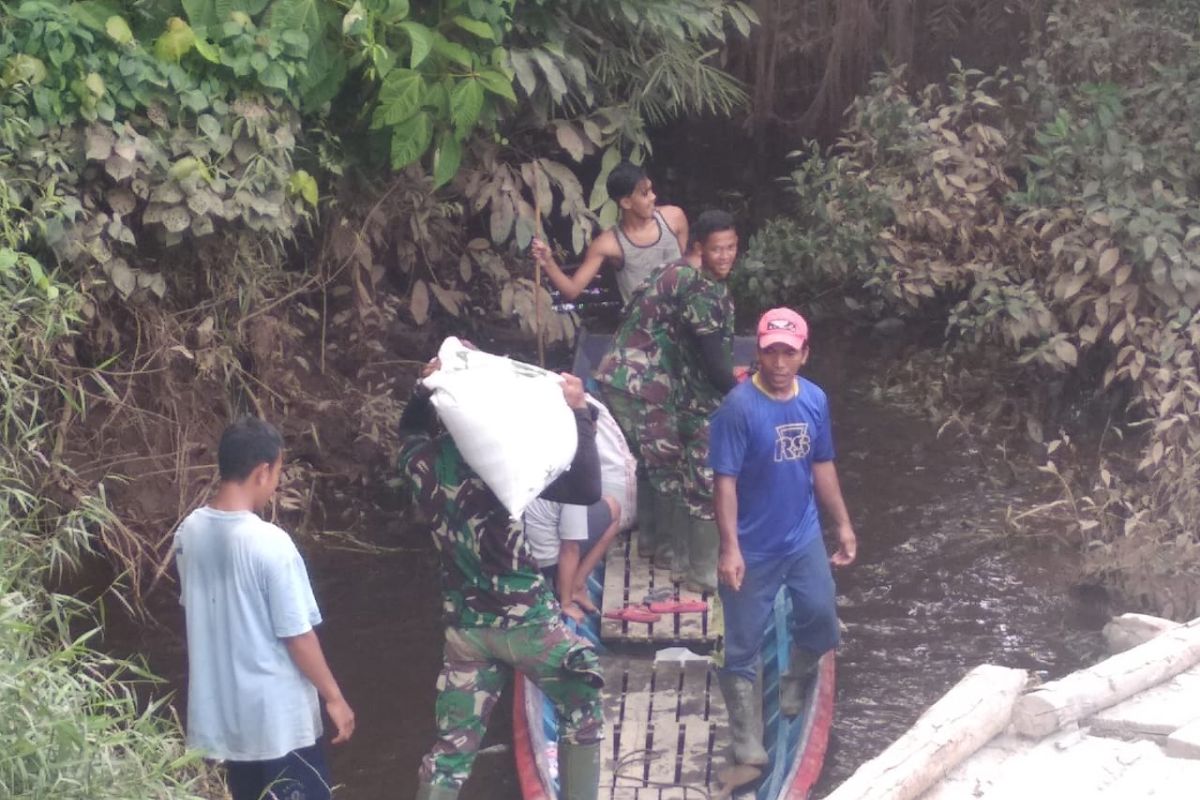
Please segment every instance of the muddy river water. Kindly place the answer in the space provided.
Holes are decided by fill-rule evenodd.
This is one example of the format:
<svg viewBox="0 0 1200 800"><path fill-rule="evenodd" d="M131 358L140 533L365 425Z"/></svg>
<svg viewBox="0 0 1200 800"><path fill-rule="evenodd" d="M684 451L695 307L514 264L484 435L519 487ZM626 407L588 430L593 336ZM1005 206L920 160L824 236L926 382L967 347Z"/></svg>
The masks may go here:
<svg viewBox="0 0 1200 800"><path fill-rule="evenodd" d="M825 388L831 399L841 481L859 539L859 563L837 575L844 641L839 660L835 729L818 796L829 790L906 729L925 708L973 666L985 662L1032 669L1044 677L1064 674L1099 656L1098 613L1074 598L1074 559L1010 534L1004 527L1006 508L1030 502L1032 487L994 480L993 470L962 442L938 437L931 425L872 399L872 378L889 366L880 341L859 335L839 342L817 338L807 374ZM432 740L434 683L440 664L437 562L425 537L398 519L381 523L385 531L359 532L412 550L384 555L349 554L301 541L326 621L320 632L329 659L358 717L356 737L331 755L335 778L344 787L337 796L354 800L391 800L413 796L419 759ZM145 652L152 666L181 692L186 671L181 613L161 597L154 603L160 627L137 629L118 624L108 639L113 650ZM488 743L463 798L518 798L509 739L510 706L504 702L493 717Z"/></svg>

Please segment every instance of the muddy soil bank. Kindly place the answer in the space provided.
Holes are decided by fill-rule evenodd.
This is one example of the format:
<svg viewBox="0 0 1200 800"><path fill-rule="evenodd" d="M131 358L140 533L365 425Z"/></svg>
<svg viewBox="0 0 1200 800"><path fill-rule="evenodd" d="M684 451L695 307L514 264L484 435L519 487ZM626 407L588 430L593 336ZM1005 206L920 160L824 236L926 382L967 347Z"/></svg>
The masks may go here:
<svg viewBox="0 0 1200 800"><path fill-rule="evenodd" d="M1071 590L1076 577L1075 557L1008 534L1003 523L1009 505L1019 509L1036 495L1035 486L988 462L964 440L938 436L930 425L872 399L873 380L904 354L896 347L866 335L819 335L807 374L824 387L831 398L841 480L860 541L858 564L838 574L839 603L846 630L839 664L837 720L820 792L829 790L903 731L924 708L977 663L988 662L1027 668L1046 676L1064 674L1099 656L1103 610L1081 602ZM315 539L300 540L326 620L320 632L332 665L359 717L355 740L333 752L333 768L344 798L367 800L413 796L419 759L432 740L434 685L440 664L437 563L425 533L408 525L402 509L380 488L381 504L371 513L342 508L357 537L404 550L371 554L344 552ZM167 588L151 599L158 626L139 626L113 618L105 641L116 652L141 652L182 696L186 667L181 614ZM510 706L503 702L493 717L487 752L462 797L498 800L519 797L508 743ZM340 513L330 499L325 504L334 520Z"/></svg>

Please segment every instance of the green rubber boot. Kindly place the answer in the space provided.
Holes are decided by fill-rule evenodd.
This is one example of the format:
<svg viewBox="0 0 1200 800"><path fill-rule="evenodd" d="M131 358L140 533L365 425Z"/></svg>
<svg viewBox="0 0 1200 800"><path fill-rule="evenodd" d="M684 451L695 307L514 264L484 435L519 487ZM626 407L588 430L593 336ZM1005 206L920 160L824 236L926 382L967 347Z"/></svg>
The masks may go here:
<svg viewBox="0 0 1200 800"><path fill-rule="evenodd" d="M656 536L655 549L653 555L654 567L661 569L668 569L672 568L674 556L674 527L676 523L673 509L674 503L670 497L658 491L653 491L653 500Z"/></svg>
<svg viewBox="0 0 1200 800"><path fill-rule="evenodd" d="M657 493L653 489L648 479L639 476L637 480L637 555L642 558L653 558L660 540L658 533L658 522L655 506Z"/></svg>
<svg viewBox="0 0 1200 800"><path fill-rule="evenodd" d="M790 650L788 670L780 679L779 707L782 713L788 717L794 717L800 714L803 709L804 694L810 677L815 671L820 661L821 655L793 644Z"/></svg>
<svg viewBox="0 0 1200 800"><path fill-rule="evenodd" d="M733 761L738 765L765 766L770 758L763 745L763 721L761 684L757 681L751 681L743 677L722 671L717 671L718 681L726 706L732 743Z"/></svg>
<svg viewBox="0 0 1200 800"><path fill-rule="evenodd" d="M676 501L671 501L670 528L672 536L673 546L671 565L671 573L672 581L676 583L682 583L687 580L689 567L690 527L690 517L686 506Z"/></svg>
<svg viewBox="0 0 1200 800"><path fill-rule="evenodd" d="M416 796L416 800L457 800L459 793L458 789L448 787L438 784L421 783L418 787Z"/></svg>
<svg viewBox="0 0 1200 800"><path fill-rule="evenodd" d="M586 744L574 744L560 740L558 744L559 791L558 800L597 800L601 766L601 742Z"/></svg>
<svg viewBox="0 0 1200 800"><path fill-rule="evenodd" d="M699 592L715 592L717 588L717 569L720 546L720 539L716 521L690 517L688 536L688 565L685 582L687 588Z"/></svg>

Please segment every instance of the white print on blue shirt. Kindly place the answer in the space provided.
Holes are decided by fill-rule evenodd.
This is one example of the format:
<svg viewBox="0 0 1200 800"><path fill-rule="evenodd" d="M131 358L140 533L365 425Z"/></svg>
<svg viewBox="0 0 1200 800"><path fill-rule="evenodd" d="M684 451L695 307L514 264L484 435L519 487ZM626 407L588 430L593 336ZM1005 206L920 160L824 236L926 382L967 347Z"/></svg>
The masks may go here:
<svg viewBox="0 0 1200 800"><path fill-rule="evenodd" d="M796 423L776 426L775 462L799 460L805 458L811 450L811 441L808 428L808 423Z"/></svg>

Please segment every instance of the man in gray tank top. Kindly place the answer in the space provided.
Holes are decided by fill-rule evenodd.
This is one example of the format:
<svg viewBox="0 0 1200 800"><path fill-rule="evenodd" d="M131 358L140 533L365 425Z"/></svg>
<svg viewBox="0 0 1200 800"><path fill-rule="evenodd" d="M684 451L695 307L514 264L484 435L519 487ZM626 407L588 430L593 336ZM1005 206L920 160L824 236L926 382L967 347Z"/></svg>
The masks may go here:
<svg viewBox="0 0 1200 800"><path fill-rule="evenodd" d="M541 264L543 271L566 300L573 300L588 286L606 261L613 265L623 302L628 302L634 291L658 267L681 258L687 249L688 223L685 213L677 206L656 206L656 199L651 182L642 168L624 160L612 170L605 183L610 197L618 204L620 215L617 226L601 233L589 246L581 264L571 276L566 275L555 261L547 244L537 238L532 241L532 254Z"/></svg>

